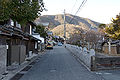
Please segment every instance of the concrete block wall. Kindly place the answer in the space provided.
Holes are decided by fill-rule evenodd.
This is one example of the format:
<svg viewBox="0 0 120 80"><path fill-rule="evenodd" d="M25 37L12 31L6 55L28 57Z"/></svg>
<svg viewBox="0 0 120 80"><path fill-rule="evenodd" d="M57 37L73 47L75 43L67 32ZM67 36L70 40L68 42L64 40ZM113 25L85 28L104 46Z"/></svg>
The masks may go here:
<svg viewBox="0 0 120 80"><path fill-rule="evenodd" d="M0 78L1 78L3 73L5 73L6 69L6 63L7 53L7 49L6 45L0 45Z"/></svg>

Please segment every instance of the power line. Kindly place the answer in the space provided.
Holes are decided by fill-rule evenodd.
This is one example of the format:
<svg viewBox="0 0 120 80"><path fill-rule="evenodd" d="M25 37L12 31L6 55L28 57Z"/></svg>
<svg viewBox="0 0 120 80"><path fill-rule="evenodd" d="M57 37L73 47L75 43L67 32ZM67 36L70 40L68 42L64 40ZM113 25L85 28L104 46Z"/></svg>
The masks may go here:
<svg viewBox="0 0 120 80"><path fill-rule="evenodd" d="M75 14L75 16L84 5L87 1L88 0L83 0L82 4L81 4Z"/></svg>
<svg viewBox="0 0 120 80"><path fill-rule="evenodd" d="M77 2L77 0L75 2L75 3L72 8L71 11L73 11L74 8ZM72 12L71 12L71 13L72 13Z"/></svg>
<svg viewBox="0 0 120 80"><path fill-rule="evenodd" d="M76 15L85 4L87 1L88 0L83 0L81 4L75 14ZM70 20L69 24L70 23L71 23L75 16Z"/></svg>
<svg viewBox="0 0 120 80"><path fill-rule="evenodd" d="M64 11L64 34L65 42L63 43L66 43L66 31L65 18L65 9ZM88 0L83 0L82 4L81 4L75 14L76 15L79 11L84 5L87 1ZM75 16L74 16L70 21L69 23L71 23L72 19L73 20ZM76 1L77 1L78 0L76 0ZM76 3L75 2L75 4L76 4Z"/></svg>

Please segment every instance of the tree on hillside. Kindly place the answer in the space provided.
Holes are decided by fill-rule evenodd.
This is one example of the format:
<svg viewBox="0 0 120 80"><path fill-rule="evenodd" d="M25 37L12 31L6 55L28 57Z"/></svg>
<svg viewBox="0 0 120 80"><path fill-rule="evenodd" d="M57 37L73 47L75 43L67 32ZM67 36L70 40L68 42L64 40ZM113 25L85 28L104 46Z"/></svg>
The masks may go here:
<svg viewBox="0 0 120 80"><path fill-rule="evenodd" d="M45 26L41 25L37 25L39 26L36 26L36 31L35 32L39 33L41 37L42 37L46 38L47 34L46 29L45 31Z"/></svg>
<svg viewBox="0 0 120 80"><path fill-rule="evenodd" d="M105 36L105 30L104 30L106 26L106 24L100 24L98 27L98 32L101 36Z"/></svg>
<svg viewBox="0 0 120 80"><path fill-rule="evenodd" d="M96 50L97 46L96 45L100 43L98 42L102 40L104 35L101 34L101 32L97 32L92 30L90 30L88 31L87 32L85 37L86 41L92 46L89 48L95 48Z"/></svg>
<svg viewBox="0 0 120 80"><path fill-rule="evenodd" d="M75 30L74 34L72 34L67 42L75 45L80 45L81 47L80 41L83 41L84 37L83 34L85 31L81 28L75 27L76 31Z"/></svg>
<svg viewBox="0 0 120 80"><path fill-rule="evenodd" d="M1 7L0 12L2 15L0 15L0 21L4 21L10 19L14 20L15 21L16 21L21 24L25 24L29 21L33 21L34 20L39 16L40 12L42 12L44 8L43 0L1 0L0 2L1 4L0 9Z"/></svg>
<svg viewBox="0 0 120 80"><path fill-rule="evenodd" d="M105 28L105 31L108 37L109 37L116 40L120 39L120 14L118 15L117 15L115 19L112 19L112 23L110 25Z"/></svg>

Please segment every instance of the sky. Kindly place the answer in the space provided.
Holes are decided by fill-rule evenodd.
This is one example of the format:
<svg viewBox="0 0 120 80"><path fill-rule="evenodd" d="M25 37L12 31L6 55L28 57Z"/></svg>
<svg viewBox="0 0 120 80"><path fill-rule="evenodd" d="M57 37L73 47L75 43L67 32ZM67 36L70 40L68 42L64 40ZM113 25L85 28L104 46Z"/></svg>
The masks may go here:
<svg viewBox="0 0 120 80"><path fill-rule="evenodd" d="M98 22L108 24L106 23L111 23L111 19L116 17L116 15L120 13L120 0L87 0L86 4L84 5L77 14L77 16L84 17L84 18L88 18L90 19ZM50 15L63 14L65 8L66 13L72 14L74 15L78 9L83 0L43 0L44 4L45 2L45 8L49 11L44 11L40 14L45 15Z"/></svg>

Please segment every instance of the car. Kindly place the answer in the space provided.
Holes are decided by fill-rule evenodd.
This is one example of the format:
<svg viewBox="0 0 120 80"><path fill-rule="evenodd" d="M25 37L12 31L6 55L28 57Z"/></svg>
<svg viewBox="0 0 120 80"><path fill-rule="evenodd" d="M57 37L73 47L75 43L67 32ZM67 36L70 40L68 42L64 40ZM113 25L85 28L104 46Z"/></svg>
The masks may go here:
<svg viewBox="0 0 120 80"><path fill-rule="evenodd" d="M48 43L46 46L46 49L53 49L53 44Z"/></svg>
<svg viewBox="0 0 120 80"><path fill-rule="evenodd" d="M58 42L58 46L62 46L62 43L60 42Z"/></svg>
<svg viewBox="0 0 120 80"><path fill-rule="evenodd" d="M53 41L53 46L57 45L57 42Z"/></svg>

